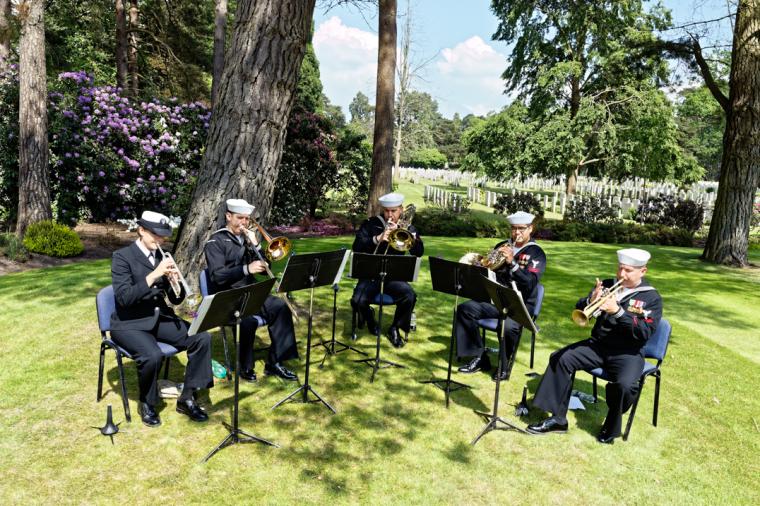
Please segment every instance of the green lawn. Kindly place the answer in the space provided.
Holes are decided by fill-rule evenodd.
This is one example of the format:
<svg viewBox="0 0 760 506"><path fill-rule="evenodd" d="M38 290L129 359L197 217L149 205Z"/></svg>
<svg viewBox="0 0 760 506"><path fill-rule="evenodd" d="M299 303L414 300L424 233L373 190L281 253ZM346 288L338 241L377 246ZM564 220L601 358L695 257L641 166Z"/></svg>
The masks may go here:
<svg viewBox="0 0 760 506"><path fill-rule="evenodd" d="M135 418L115 438L115 446L91 427L103 425L106 404L113 404L116 421L123 421L114 354L107 355L108 392L103 402L95 403L99 337L93 300L98 289L110 283L109 260L94 261L0 277L0 328L4 328L0 350L0 496L5 504L52 503L298 503L611 504L756 504L760 495L760 400L760 347L757 303L760 275L757 271L736 271L699 262L697 249L646 247L653 252L650 278L663 294L666 315L673 324L673 339L664 365L659 427L651 426L653 382L645 388L630 440L610 447L597 444L594 437L604 416L604 403L570 415L571 431L565 436L532 437L512 432L492 432L473 448L469 443L484 424L472 409L490 409L494 386L487 375L454 376L475 388L454 393L450 410L444 407L442 391L418 381L444 376L453 298L431 291L426 258L418 283L417 329L404 349L396 351L383 339L383 356L407 365L406 369L382 370L374 384L369 383L370 368L352 361L357 356L345 353L329 359L324 369L312 368L312 386L339 410L334 416L318 405L290 404L271 412L270 407L295 387L267 377L241 387L241 428L281 444L281 449L241 444L224 450L205 465L199 460L227 434L220 423L230 419L232 387L223 381L209 392L210 422L197 425L175 412L172 400L161 409L163 424L158 430L145 427ZM576 297L588 290L596 276L609 276L615 268L614 245L545 242L549 265L544 280L546 292L537 343L536 370L541 373L552 350L588 335L569 320ZM520 425L539 418L539 412L519 421L511 413L525 382L535 391L537 380L528 378L529 339L524 335L512 378L502 391L503 414ZM426 238L427 254L455 259L467 250L486 251L494 241L487 239ZM315 336L329 338L331 291L319 289ZM338 334L348 341L350 281L343 281L339 295ZM296 240L297 251L327 250L350 245L350 238ZM136 375L130 361L126 371L131 406L136 418ZM185 356L172 362L172 378L180 380ZM374 340L364 332L356 344L371 352ZM590 377L579 373L575 386L590 392ZM297 328L303 358L306 319ZM221 359L221 341L215 338L215 358ZM303 359L291 364L303 376ZM296 296L299 307L306 306L306 294ZM753 250L753 261L760 262L760 251Z"/></svg>

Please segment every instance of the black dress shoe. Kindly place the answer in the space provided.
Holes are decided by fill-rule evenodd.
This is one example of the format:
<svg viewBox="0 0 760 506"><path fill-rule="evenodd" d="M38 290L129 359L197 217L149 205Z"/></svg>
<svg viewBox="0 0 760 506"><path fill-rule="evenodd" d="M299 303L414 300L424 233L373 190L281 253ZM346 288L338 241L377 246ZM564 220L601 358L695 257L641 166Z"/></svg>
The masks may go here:
<svg viewBox="0 0 760 506"><path fill-rule="evenodd" d="M192 421L199 422L203 422L208 420L208 416L202 408L196 403L194 399L191 398L177 401L176 412L187 415Z"/></svg>
<svg viewBox="0 0 760 506"><path fill-rule="evenodd" d="M159 415L151 405L145 403L141 403L138 407L138 412L144 425L151 427L157 427L161 425L161 421Z"/></svg>
<svg viewBox="0 0 760 506"><path fill-rule="evenodd" d="M252 369L247 369L241 370L240 375L239 373L240 378L250 382L254 382L257 381L257 376L254 369L250 368Z"/></svg>
<svg viewBox="0 0 760 506"><path fill-rule="evenodd" d="M482 370L487 371L491 369L491 364L488 355L484 355L477 357L473 359L467 364L458 368L458 371L464 373L468 374L477 372Z"/></svg>
<svg viewBox="0 0 760 506"><path fill-rule="evenodd" d="M265 364L265 375L271 375L276 376L284 380L291 381L297 381L298 379L297 375L283 366L279 362L274 364Z"/></svg>
<svg viewBox="0 0 760 506"><path fill-rule="evenodd" d="M537 423L529 425L526 430L529 434L541 435L551 433L566 433L568 429L568 425L567 422L563 423L559 423L553 416Z"/></svg>
<svg viewBox="0 0 760 506"><path fill-rule="evenodd" d="M388 337L391 343L394 347L399 348L403 347L404 345L403 339L401 337L397 328L391 325L388 332Z"/></svg>
<svg viewBox="0 0 760 506"><path fill-rule="evenodd" d="M507 371L502 371L500 376L500 380L503 381L507 381L508 377L507 375ZM492 375L492 381L496 382L499 375L498 369L497 368Z"/></svg>
<svg viewBox="0 0 760 506"><path fill-rule="evenodd" d="M615 441L616 436L609 435L604 429L602 429L596 438L599 443L611 445L614 444L614 439Z"/></svg>
<svg viewBox="0 0 760 506"><path fill-rule="evenodd" d="M186 400L177 400L177 413L182 413L195 422L204 422L209 419L205 411L196 403L194 399L188 399Z"/></svg>

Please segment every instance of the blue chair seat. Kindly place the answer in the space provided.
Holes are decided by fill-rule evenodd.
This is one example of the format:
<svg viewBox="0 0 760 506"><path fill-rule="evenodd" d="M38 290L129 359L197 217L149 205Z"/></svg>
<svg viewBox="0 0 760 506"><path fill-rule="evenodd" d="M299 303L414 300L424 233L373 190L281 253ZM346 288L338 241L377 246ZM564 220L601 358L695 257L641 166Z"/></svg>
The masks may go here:
<svg viewBox="0 0 760 506"><path fill-rule="evenodd" d="M170 357L179 353L179 350L173 346L169 344L161 342L157 342L158 345L164 357ZM108 340L112 348L117 350L125 357L133 360L133 357L127 350L120 346L112 340Z"/></svg>
<svg viewBox="0 0 760 506"><path fill-rule="evenodd" d="M395 302L391 296L387 294L378 293L372 300L370 304L378 305L389 306L395 305ZM354 311L352 311L352 340L358 340L357 327L357 313ZM406 331L404 334L404 340L408 342L408 334Z"/></svg>
<svg viewBox="0 0 760 506"><path fill-rule="evenodd" d="M481 319L476 322L478 326L487 330L493 331L497 330L498 323L498 319Z"/></svg>
<svg viewBox="0 0 760 506"><path fill-rule="evenodd" d="M372 304L378 305L381 304L381 298L382 300L382 304L385 305L394 305L395 303L393 299L390 295L386 294L382 294L378 293L374 298L372 302Z"/></svg>
<svg viewBox="0 0 760 506"><path fill-rule="evenodd" d="M597 368L587 371L591 375L609 382L609 378L607 372L602 368ZM657 365L646 360L643 367L642 375L647 375L651 374L656 368L657 370Z"/></svg>

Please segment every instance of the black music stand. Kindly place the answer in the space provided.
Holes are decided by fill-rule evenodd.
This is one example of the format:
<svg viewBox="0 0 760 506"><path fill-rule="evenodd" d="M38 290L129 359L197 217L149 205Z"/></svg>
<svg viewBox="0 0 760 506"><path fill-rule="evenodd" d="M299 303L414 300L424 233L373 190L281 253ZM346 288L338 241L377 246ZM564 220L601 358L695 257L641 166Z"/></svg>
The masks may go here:
<svg viewBox="0 0 760 506"><path fill-rule="evenodd" d="M275 404L272 408L273 410L294 397L299 393L302 393L301 403L320 402L334 413L337 411L319 395L311 386L309 382L311 344L313 320L313 296L315 287L333 284L336 276L344 263L347 251L343 249L341 250L318 253L309 253L297 255L292 255L289 259L278 288L278 292L290 292L309 288L310 292L306 349L307 353L304 383L290 394ZM310 401L308 397L309 391L316 397L316 401Z"/></svg>
<svg viewBox="0 0 760 506"><path fill-rule="evenodd" d="M498 364L494 398L493 414L479 411L474 411L489 421L470 444L475 445L481 437L493 430L515 430L522 433L527 433L527 431L502 418L498 414L500 387L502 371L506 370L508 377L512 367L519 342L519 338L513 343L509 364L505 365L502 357L505 344L505 319L509 317L524 327L536 332L538 331L523 301L522 296L515 286L511 287L506 287L483 276L482 285L490 296L493 303L499 312L498 325L498 337L500 350ZM502 424L501 428L498 424Z"/></svg>
<svg viewBox="0 0 760 506"><path fill-rule="evenodd" d="M380 345L382 330L383 302L385 281L402 281L411 282L416 281L420 263L420 258L412 256L392 255L380 255L361 253L354 253L352 258L351 271L351 278L361 279L380 280L380 299L376 340L376 356L372 358L361 359L356 361L372 366L371 384L379 368L399 367L404 369L403 365L380 358ZM385 365L380 367L381 362Z"/></svg>
<svg viewBox="0 0 760 506"><path fill-rule="evenodd" d="M275 279L269 279L262 282L249 285L239 288L219 292L204 299L198 311L198 315L188 331L188 335L193 335L199 332L227 325L234 325L235 331L233 335L236 346L236 363L234 379L233 413L232 424L223 423L230 433L203 459L204 463L223 448L239 443L257 442L272 446L280 446L269 441L247 433L239 428L239 382L240 360L240 345L239 338L241 320L258 312L269 294L274 284Z"/></svg>
<svg viewBox="0 0 760 506"><path fill-rule="evenodd" d="M365 356L368 354L366 353L335 339L336 331L337 301L337 294L339 290L339 283L351 252L348 250L340 250L344 252L344 256L341 262L340 267L332 283L333 297L332 328L332 336L330 341L326 342L320 338L320 342L314 343L310 346L314 347L319 346L324 347L326 351L320 363L319 368L323 368L326 358L331 355L335 355L341 352L350 350ZM336 345L342 347L336 350Z"/></svg>
<svg viewBox="0 0 760 506"><path fill-rule="evenodd" d="M449 350L447 379L436 379L421 381L421 383L430 383L444 390L446 407L449 408L450 393L463 388L471 388L470 386L456 381L451 380L453 353L455 342L455 334L458 300L460 296L482 302L490 301L480 279L488 273L487 268L447 260L430 256L429 260L433 290L444 293L455 295L453 311Z"/></svg>

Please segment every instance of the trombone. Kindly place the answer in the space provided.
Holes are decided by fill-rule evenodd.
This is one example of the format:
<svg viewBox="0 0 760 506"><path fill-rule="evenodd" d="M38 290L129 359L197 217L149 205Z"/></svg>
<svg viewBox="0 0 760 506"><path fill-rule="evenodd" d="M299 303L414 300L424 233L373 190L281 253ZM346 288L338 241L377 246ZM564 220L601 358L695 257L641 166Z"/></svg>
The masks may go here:
<svg viewBox="0 0 760 506"><path fill-rule="evenodd" d="M401 252L405 252L411 249L415 241L414 235L408 229L413 219L416 212L416 208L413 204L409 204L404 210L398 222L397 227L389 233L388 239L385 250L383 254L387 254L389 247ZM379 241L373 253L376 255L380 245ZM387 231L388 226L384 227Z"/></svg>
<svg viewBox="0 0 760 506"><path fill-rule="evenodd" d="M167 275L171 287L176 297L180 298L182 289L184 286L186 297L193 295L193 293L189 285L179 270L179 269L171 254L164 252L160 245L157 245L157 249L161 254L163 258L168 258L172 263L174 267L174 272Z"/></svg>
<svg viewBox="0 0 760 506"><path fill-rule="evenodd" d="M582 327L587 326L590 319L598 317L601 313L601 306L613 297L616 297L624 287L622 285L623 280L621 279L616 282L613 286L608 289L605 289L604 293L595 301L588 304L583 310L577 309L573 311L571 316L573 321L578 325Z"/></svg>

